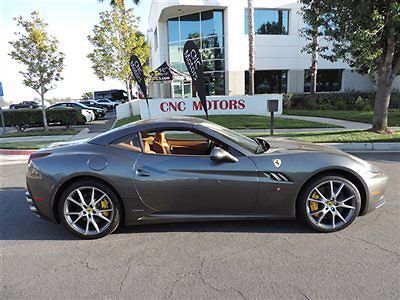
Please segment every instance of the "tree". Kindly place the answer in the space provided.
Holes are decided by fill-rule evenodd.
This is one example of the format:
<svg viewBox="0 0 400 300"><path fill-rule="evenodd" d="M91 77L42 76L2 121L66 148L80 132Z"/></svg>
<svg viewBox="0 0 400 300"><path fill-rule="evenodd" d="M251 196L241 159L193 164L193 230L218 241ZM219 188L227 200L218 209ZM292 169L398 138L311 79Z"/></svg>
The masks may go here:
<svg viewBox="0 0 400 300"><path fill-rule="evenodd" d="M311 81L311 85L310 90L311 94L315 94L317 90L318 55L319 53L324 51L328 48L321 46L319 41L323 34L323 27L324 21L322 16L326 9L325 5L325 1L321 0L301 0L302 5L301 8L301 14L306 25L305 27L300 30L301 35L306 39L308 43L301 51L311 54L311 65L310 69Z"/></svg>
<svg viewBox="0 0 400 300"><path fill-rule="evenodd" d="M132 0L134 4L138 5L142 0ZM115 5L117 1L115 0L110 0L110 5ZM104 2L104 0L97 0L100 2Z"/></svg>
<svg viewBox="0 0 400 300"><path fill-rule="evenodd" d="M377 76L373 123L372 130L376 132L388 132L388 108L394 80L400 71L400 2L396 0L366 0L362 1L354 0L325 0L326 12L323 16L324 25L327 32L327 39L332 42L331 54L327 53L325 57L333 61L341 59L361 73Z"/></svg>
<svg viewBox="0 0 400 300"><path fill-rule="evenodd" d="M48 127L44 102L46 93L55 87L54 83L63 79L61 75L64 65L64 53L58 50L58 42L56 38L47 33L47 24L40 17L37 11L31 13L30 19L25 20L21 16L14 19L21 30L15 33L17 40L9 42L14 49L8 54L15 60L25 65L26 69L20 72L24 78L23 83L37 92L40 96L42 104L43 124L45 131L48 131Z"/></svg>
<svg viewBox="0 0 400 300"><path fill-rule="evenodd" d="M254 84L255 64L255 43L254 39L255 35L254 22L254 13L253 0L248 0L248 25L249 47L249 95L254 95Z"/></svg>
<svg viewBox="0 0 400 300"><path fill-rule="evenodd" d="M94 26L93 35L87 37L95 49L88 55L96 75L103 80L107 77L120 80L124 83L128 92L128 99L131 100L132 92L131 94L133 80L133 76L130 69L129 62L130 56L134 54L138 56L143 65L145 76L149 76L150 68L148 64L150 53L150 48L146 42L143 34L137 30L139 18L135 17L132 9L125 9L124 1L120 0L115 0L115 5L113 5L111 11L107 11L100 13L100 23Z"/></svg>
<svg viewBox="0 0 400 300"><path fill-rule="evenodd" d="M88 100L93 99L93 92L86 92L82 94L81 98L84 100Z"/></svg>

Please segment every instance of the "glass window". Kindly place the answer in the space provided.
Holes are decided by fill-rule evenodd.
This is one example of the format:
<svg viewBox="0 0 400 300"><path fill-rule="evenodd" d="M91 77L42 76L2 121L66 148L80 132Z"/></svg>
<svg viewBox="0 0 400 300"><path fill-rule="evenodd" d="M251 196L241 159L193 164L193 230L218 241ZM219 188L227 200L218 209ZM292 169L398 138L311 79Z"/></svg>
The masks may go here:
<svg viewBox="0 0 400 300"><path fill-rule="evenodd" d="M212 37L204 38L202 39L202 43L201 47L204 49L211 48L221 48L224 46L223 43L223 37L213 36Z"/></svg>
<svg viewBox="0 0 400 300"><path fill-rule="evenodd" d="M209 156L213 147L221 147L221 144L217 141L211 140L199 133L188 130L161 130L155 131L150 131L142 132L142 140L144 147L144 152L148 154L175 155L194 155Z"/></svg>
<svg viewBox="0 0 400 300"><path fill-rule="evenodd" d="M137 133L134 133L134 134L124 137L110 144L110 146L129 150L135 152L141 152L141 148L140 139Z"/></svg>
<svg viewBox="0 0 400 300"><path fill-rule="evenodd" d="M173 98L182 98L183 89L182 88L182 83L180 82L175 82L172 84L173 88Z"/></svg>
<svg viewBox="0 0 400 300"><path fill-rule="evenodd" d="M342 69L320 69L317 73L317 92L340 91L342 86ZM310 70L305 70L304 92L310 92L311 84L311 75Z"/></svg>
<svg viewBox="0 0 400 300"><path fill-rule="evenodd" d="M168 22L169 40L169 62L172 67L184 72L188 72L183 60L183 48L187 39L192 39L198 46L202 55L203 64L206 75L206 91L207 95L221 95L225 94L224 50L223 14L223 10L211 10L170 19ZM190 94L193 89L186 85L177 87L172 83L172 93L177 95L181 94L183 98ZM218 75L213 73L218 71Z"/></svg>
<svg viewBox="0 0 400 300"><path fill-rule="evenodd" d="M177 17L168 20L168 38L170 42L177 41L179 41L179 20Z"/></svg>
<svg viewBox="0 0 400 300"><path fill-rule="evenodd" d="M223 59L224 57L223 50L222 48L204 49L203 47L202 52L202 60L219 59Z"/></svg>
<svg viewBox="0 0 400 300"><path fill-rule="evenodd" d="M184 82L184 97L187 98L192 96L192 87L191 82Z"/></svg>
<svg viewBox="0 0 400 300"><path fill-rule="evenodd" d="M256 71L254 78L255 90L255 94L278 93L283 93L287 92L287 71L283 70L270 70L266 71ZM247 95L249 91L249 78L247 70L245 73L245 89Z"/></svg>
<svg viewBox="0 0 400 300"><path fill-rule="evenodd" d="M224 95L225 93L225 79L224 72L208 72L206 73L205 74L205 82L206 94L209 95Z"/></svg>
<svg viewBox="0 0 400 300"><path fill-rule="evenodd" d="M288 35L289 27L289 10L257 9L254 9L254 26L256 34L265 35ZM249 14L246 8L245 17L245 33L248 34L248 16Z"/></svg>
<svg viewBox="0 0 400 300"><path fill-rule="evenodd" d="M200 37L200 14L198 13L197 13L189 15L183 16L180 17L180 26L181 34L180 39L183 40L198 38Z"/></svg>
<svg viewBox="0 0 400 300"><path fill-rule="evenodd" d="M207 11L201 13L201 33L202 37L210 36L215 35L219 36L223 35L223 12L221 11Z"/></svg>
<svg viewBox="0 0 400 300"><path fill-rule="evenodd" d="M224 69L224 61L222 60L203 60L203 67L205 72L214 71L223 71Z"/></svg>

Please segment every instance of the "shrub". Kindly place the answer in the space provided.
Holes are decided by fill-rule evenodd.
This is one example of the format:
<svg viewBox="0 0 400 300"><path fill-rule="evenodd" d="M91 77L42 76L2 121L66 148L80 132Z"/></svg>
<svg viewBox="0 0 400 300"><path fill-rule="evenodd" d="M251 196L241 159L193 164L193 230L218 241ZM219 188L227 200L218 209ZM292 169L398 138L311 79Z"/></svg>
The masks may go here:
<svg viewBox="0 0 400 300"><path fill-rule="evenodd" d="M35 127L39 127L43 126L42 110L38 109L20 109L16 110L8 110L4 111L5 125L11 127L16 127L18 131L23 131L27 128ZM54 110L46 110L48 124L54 124L66 126L68 128L73 125L80 124L85 122L82 115L80 110L76 109L58 109Z"/></svg>
<svg viewBox="0 0 400 300"><path fill-rule="evenodd" d="M316 109L321 110L373 110L375 92L340 92L342 93L333 92L331 93L303 94L286 94L283 99L284 109L312 110ZM392 92L389 108L394 109L400 109L400 93L399 91Z"/></svg>

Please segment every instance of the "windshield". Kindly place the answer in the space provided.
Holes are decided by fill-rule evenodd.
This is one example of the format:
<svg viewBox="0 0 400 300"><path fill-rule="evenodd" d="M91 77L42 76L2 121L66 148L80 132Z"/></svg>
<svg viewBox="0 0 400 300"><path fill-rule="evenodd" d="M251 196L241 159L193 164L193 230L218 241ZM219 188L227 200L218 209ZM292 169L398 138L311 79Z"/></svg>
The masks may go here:
<svg viewBox="0 0 400 300"><path fill-rule="evenodd" d="M206 121L202 125L212 130L217 132L225 138L253 153L257 154L262 153L268 150L269 146L266 142L258 139L253 139L245 136L237 132L216 124Z"/></svg>

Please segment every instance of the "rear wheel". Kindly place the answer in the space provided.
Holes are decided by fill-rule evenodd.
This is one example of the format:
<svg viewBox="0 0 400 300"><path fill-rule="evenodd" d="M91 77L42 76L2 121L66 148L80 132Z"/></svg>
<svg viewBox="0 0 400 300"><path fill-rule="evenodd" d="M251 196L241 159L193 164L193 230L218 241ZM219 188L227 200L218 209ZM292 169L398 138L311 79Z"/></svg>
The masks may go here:
<svg viewBox="0 0 400 300"><path fill-rule="evenodd" d="M113 232L118 226L120 222L121 206L115 193L107 186L93 180L75 182L67 188L63 193L60 200L58 208L61 221L66 228L75 235L82 238L91 239L99 238L107 235Z"/></svg>
<svg viewBox="0 0 400 300"><path fill-rule="evenodd" d="M318 231L325 232L335 232L343 229L351 224L359 213L361 205L361 199L360 192L354 184L345 177L335 176L325 176L315 180L308 184L301 194L297 204L297 209L299 217L307 224Z"/></svg>

